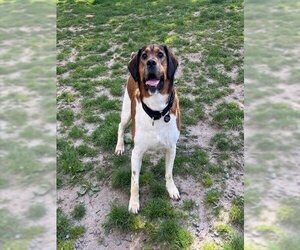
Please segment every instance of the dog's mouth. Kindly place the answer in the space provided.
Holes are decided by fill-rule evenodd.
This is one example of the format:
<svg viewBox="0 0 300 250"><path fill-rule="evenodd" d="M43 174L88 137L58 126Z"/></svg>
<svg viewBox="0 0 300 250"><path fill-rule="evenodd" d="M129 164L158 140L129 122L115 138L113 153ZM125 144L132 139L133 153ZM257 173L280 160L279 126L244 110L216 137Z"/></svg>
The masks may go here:
<svg viewBox="0 0 300 250"><path fill-rule="evenodd" d="M161 78L159 78L154 74L149 74L147 79L145 80L145 84L151 87L157 87L161 80Z"/></svg>

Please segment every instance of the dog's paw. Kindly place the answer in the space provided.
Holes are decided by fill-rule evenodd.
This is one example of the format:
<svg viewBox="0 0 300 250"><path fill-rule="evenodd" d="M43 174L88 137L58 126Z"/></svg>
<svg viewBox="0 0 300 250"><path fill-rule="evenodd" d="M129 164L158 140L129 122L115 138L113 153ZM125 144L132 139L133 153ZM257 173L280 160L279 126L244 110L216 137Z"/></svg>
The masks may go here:
<svg viewBox="0 0 300 250"><path fill-rule="evenodd" d="M123 154L124 152L124 144L117 144L115 150L115 155L117 155L118 156Z"/></svg>
<svg viewBox="0 0 300 250"><path fill-rule="evenodd" d="M139 200L134 199L130 199L129 205L129 209L128 207L129 212L136 214L138 213L140 207L139 204Z"/></svg>
<svg viewBox="0 0 300 250"><path fill-rule="evenodd" d="M176 200L180 200L180 195L178 190L174 183L174 182L170 183L167 183L166 188L167 186L167 190L171 199Z"/></svg>

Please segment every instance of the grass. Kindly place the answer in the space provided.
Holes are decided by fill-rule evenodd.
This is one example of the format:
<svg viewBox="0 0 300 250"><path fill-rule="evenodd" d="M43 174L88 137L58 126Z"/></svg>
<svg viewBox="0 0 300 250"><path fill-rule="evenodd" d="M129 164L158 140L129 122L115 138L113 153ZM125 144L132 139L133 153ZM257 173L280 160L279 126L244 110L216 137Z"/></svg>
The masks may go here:
<svg viewBox="0 0 300 250"><path fill-rule="evenodd" d="M12 249L19 250L34 248L33 243L40 242L36 245L44 245L44 239L49 242L55 240L54 229L51 223L46 227L45 222L48 215L48 207L40 202L49 198L45 196L45 189L52 191L55 190L55 143L56 103L55 99L56 89L54 81L55 77L55 28L52 24L55 24L55 3L45 1L34 4L30 1L14 2L7 2L1 1L1 21L7 23L7 32L1 35L3 53L2 58L7 62L11 62L0 70L2 80L6 82L1 88L0 100L1 104L0 119L5 126L1 126L1 137L0 142L1 160L0 169L2 174L0 180L1 191L6 193L7 198L1 195L0 224L0 248L6 250ZM23 21L19 20L14 12L16 8L22 8ZM22 31L22 27L26 27L26 32ZM14 32L8 31L14 28Z"/></svg>
<svg viewBox="0 0 300 250"><path fill-rule="evenodd" d="M227 235L232 231L229 225L221 223L219 225L218 223L215 227L216 232L218 232L218 233L223 235Z"/></svg>
<svg viewBox="0 0 300 250"><path fill-rule="evenodd" d="M212 186L213 185L213 181L209 174L205 173L202 178L202 182L203 186L208 188Z"/></svg>
<svg viewBox="0 0 300 250"><path fill-rule="evenodd" d="M61 123L65 126L69 126L73 124L75 117L74 112L70 109L61 109L63 110L59 110L59 112L57 114L57 120L63 122Z"/></svg>
<svg viewBox="0 0 300 250"><path fill-rule="evenodd" d="M164 199L168 198L168 195L165 185L160 183L155 182L152 180L150 184L150 190L152 199L153 198L162 198Z"/></svg>
<svg viewBox="0 0 300 250"><path fill-rule="evenodd" d="M208 191L205 195L205 196L204 200L207 205L216 205L218 202L221 194L219 190L215 189L212 189Z"/></svg>
<svg viewBox="0 0 300 250"><path fill-rule="evenodd" d="M203 250L221 250L221 248L216 244L212 242L207 242L203 244Z"/></svg>
<svg viewBox="0 0 300 250"><path fill-rule="evenodd" d="M277 217L279 222L284 225L288 225L293 227L295 228L299 228L300 219L299 218L299 214L300 214L299 210L300 200L295 198L287 198L281 201L282 205L280 207L277 212Z"/></svg>
<svg viewBox="0 0 300 250"><path fill-rule="evenodd" d="M210 144L216 147L218 150L223 151L234 151L238 150L239 147L233 143L233 140L228 136L224 133L216 133L211 139Z"/></svg>
<svg viewBox="0 0 300 250"><path fill-rule="evenodd" d="M170 202L165 199L159 198L154 198L152 199L146 203L142 209L142 213L148 218L152 220L154 219L165 218L174 218L176 215L175 211L172 206Z"/></svg>
<svg viewBox="0 0 300 250"><path fill-rule="evenodd" d="M34 204L30 206L27 211L26 214L27 217L34 220L39 219L45 216L46 214L46 208L41 204Z"/></svg>
<svg viewBox="0 0 300 250"><path fill-rule="evenodd" d="M86 209L84 205L85 204L77 204L77 206L76 204L72 213L72 217L77 220L81 220L85 215L86 213Z"/></svg>
<svg viewBox="0 0 300 250"><path fill-rule="evenodd" d="M4 249L27 249L30 241L31 240L45 233L45 228L41 226L27 226L24 220L13 214L6 209L0 209L1 222L0 223L0 240ZM18 235L19 239L16 239L16 235Z"/></svg>
<svg viewBox="0 0 300 250"><path fill-rule="evenodd" d="M295 235L297 236L290 235L292 236L284 236L279 239L279 242L274 243L272 242L268 244L269 249L274 250L278 250L282 249L291 250L299 248L299 245L300 241L299 236Z"/></svg>
<svg viewBox="0 0 300 250"><path fill-rule="evenodd" d="M243 112L236 103L230 102L232 103L224 103L218 104L214 111L212 113L213 123L224 129L241 129L243 122Z"/></svg>
<svg viewBox="0 0 300 250"><path fill-rule="evenodd" d="M237 226L243 227L244 223L244 201L242 197L236 197L232 202L232 206L229 213L230 221L234 224L239 225Z"/></svg>
<svg viewBox="0 0 300 250"><path fill-rule="evenodd" d="M173 220L167 220L162 222L158 229L154 234L152 237L155 241L160 243L163 247L165 243L167 247L169 249L185 249L189 249L191 244L192 244L193 239L190 233L179 225L178 223Z"/></svg>
<svg viewBox="0 0 300 250"><path fill-rule="evenodd" d="M65 142L58 140L58 168L60 184L82 186L86 179L91 182L121 190L127 195L130 188L131 175L130 166L130 153L134 145L127 135L130 128L126 128L125 155L118 157L112 155L116 143L118 126L120 119L121 99L126 81L127 66L131 53L148 43L164 43L174 49L182 67L182 75L175 78L180 101L183 127L181 133L186 140L179 143L174 165L174 176L195 178L201 182L201 187L205 189L207 209L211 212L214 204L217 204L223 193L214 190L221 190L219 178L232 158L242 152L242 138L233 136L233 131L242 129L242 112L237 105L224 103L223 99L233 93L232 84L242 81L230 76L232 71L238 68L238 72L242 72L242 57L235 52L243 49L243 5L241 0L233 2L225 1L215 2L210 0L186 2L178 1L145 2L133 1L125 4L119 1L88 1L73 2L68 0L58 2L57 17L58 62L67 62L58 66L58 87L61 91L57 101L60 107L59 116L62 127L59 127L60 136ZM150 238L155 235L149 246L150 250L156 244L163 249L189 249L191 242L190 234L184 228L186 221L181 222L183 211L193 211L196 203L192 200L185 200L182 206L171 206L165 184L165 159L159 159L155 167L148 158L143 161L140 177L140 183L144 204L141 204L141 217L128 214L127 207L113 204L104 227L109 230L117 229L127 234L141 229ZM212 155L210 147L195 145L189 141L199 144L194 134L195 128L203 123L208 124L211 120L221 137L214 137L210 145L217 149ZM144 227L144 221L152 229L150 234ZM76 32L70 32L71 27L76 28ZM147 18L155 13L155 19ZM201 8L201 15L195 14ZM222 104L215 106L216 101ZM131 37L128 41L128 31ZM84 193L89 192L84 188Z"/></svg>
<svg viewBox="0 0 300 250"><path fill-rule="evenodd" d="M278 227L274 225L264 224L259 224L261 225L257 225L255 229L260 233L266 235L277 235L275 234L280 233L280 231Z"/></svg>
<svg viewBox="0 0 300 250"><path fill-rule="evenodd" d="M6 209L0 209L0 214L2 219L0 223L0 238L2 241L6 239L12 239L16 234L20 233L20 222L17 217L12 214Z"/></svg>
<svg viewBox="0 0 300 250"><path fill-rule="evenodd" d="M58 244L58 249L61 250L72 250L74 249L75 241L73 240L67 240L63 241L59 243Z"/></svg>
<svg viewBox="0 0 300 250"><path fill-rule="evenodd" d="M184 200L183 203L183 209L189 211L193 210L196 206L196 202L194 200L190 199L188 200Z"/></svg>
<svg viewBox="0 0 300 250"><path fill-rule="evenodd" d="M131 169L127 168L121 168L117 170L116 170L112 177L112 186L113 188L124 189L129 190L131 181Z"/></svg>
<svg viewBox="0 0 300 250"><path fill-rule="evenodd" d="M138 230L141 226L141 222L139 218L131 213L128 212L128 208L122 205L112 204L110 213L107 216L106 222L104 224L104 228L108 231L112 229L116 229L124 231L133 231Z"/></svg>
<svg viewBox="0 0 300 250"><path fill-rule="evenodd" d="M92 148L85 144L82 144L77 147L76 148L77 154L78 152L79 157L94 157L98 155L98 151L96 149Z"/></svg>
<svg viewBox="0 0 300 250"><path fill-rule="evenodd" d="M99 182L107 180L110 174L108 170L102 169L98 169L100 170L96 170L96 174L95 172L96 178Z"/></svg>
<svg viewBox="0 0 300 250"><path fill-rule="evenodd" d="M113 150L115 146L117 138L116 137L120 117L118 113L110 113L105 117L105 121L101 124L99 126L93 133L91 137L92 140L95 145L99 146L104 150Z"/></svg>
<svg viewBox="0 0 300 250"><path fill-rule="evenodd" d="M78 151L72 146L68 145L70 144L65 144L63 147L62 153L61 154L58 158L58 170L60 170L64 172L65 173L69 173L73 175L83 171L85 170L85 166L84 165L80 160Z"/></svg>
<svg viewBox="0 0 300 250"><path fill-rule="evenodd" d="M300 114L298 110L296 110L290 105L284 102L277 102L279 103L268 104L270 103L261 105L261 110L253 113L253 118L256 122L258 126L263 127L261 126L266 126L266 122L269 129L286 129L288 128L291 129L296 128L298 119Z"/></svg>
<svg viewBox="0 0 300 250"><path fill-rule="evenodd" d="M114 110L120 110L121 105L120 104L118 101L114 100L110 100L107 96L103 95L104 96L100 96L95 99L84 99L82 103L82 107L85 109L96 109L100 111L102 113Z"/></svg>
<svg viewBox="0 0 300 250"><path fill-rule="evenodd" d="M62 245L67 244L65 245L70 245L71 242L74 243L76 239L85 233L85 228L82 226L74 226L72 222L68 216L61 211L61 209L57 209L57 237L58 245ZM73 243L73 248L74 248L74 244Z"/></svg>
<svg viewBox="0 0 300 250"><path fill-rule="evenodd" d="M8 111L7 109L5 113L0 112L0 119L8 122L15 126L21 126L27 123L28 116L27 112L19 108L10 108Z"/></svg>
<svg viewBox="0 0 300 250"><path fill-rule="evenodd" d="M240 234L234 233L227 242L225 242L223 249L224 250L243 250L244 248L244 238L242 234Z"/></svg>
<svg viewBox="0 0 300 250"><path fill-rule="evenodd" d="M76 126L73 126L70 132L69 133L69 137L73 139L77 139L85 137L84 136L84 131Z"/></svg>

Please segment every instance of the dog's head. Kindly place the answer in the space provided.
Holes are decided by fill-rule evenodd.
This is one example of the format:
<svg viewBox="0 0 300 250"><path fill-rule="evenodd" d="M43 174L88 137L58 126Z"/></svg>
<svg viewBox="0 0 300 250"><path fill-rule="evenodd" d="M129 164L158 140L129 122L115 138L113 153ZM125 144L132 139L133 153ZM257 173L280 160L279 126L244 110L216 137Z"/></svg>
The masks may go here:
<svg viewBox="0 0 300 250"><path fill-rule="evenodd" d="M141 48L132 58L128 65L129 71L135 81L139 83L139 87L144 89L151 95L160 91L167 88L170 89L173 85L174 77L176 70L178 66L178 62L176 58L170 49L165 45L151 45Z"/></svg>

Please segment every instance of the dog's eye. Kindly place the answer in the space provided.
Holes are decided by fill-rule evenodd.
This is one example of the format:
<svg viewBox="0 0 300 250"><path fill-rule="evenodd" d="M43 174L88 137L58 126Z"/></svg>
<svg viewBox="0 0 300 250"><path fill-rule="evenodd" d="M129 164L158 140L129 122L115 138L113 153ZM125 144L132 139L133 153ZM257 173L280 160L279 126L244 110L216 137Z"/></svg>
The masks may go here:
<svg viewBox="0 0 300 250"><path fill-rule="evenodd" d="M158 57L161 58L165 55L161 52L158 52Z"/></svg>
<svg viewBox="0 0 300 250"><path fill-rule="evenodd" d="M145 59L147 58L147 54L145 53L142 54L142 59L146 60Z"/></svg>

